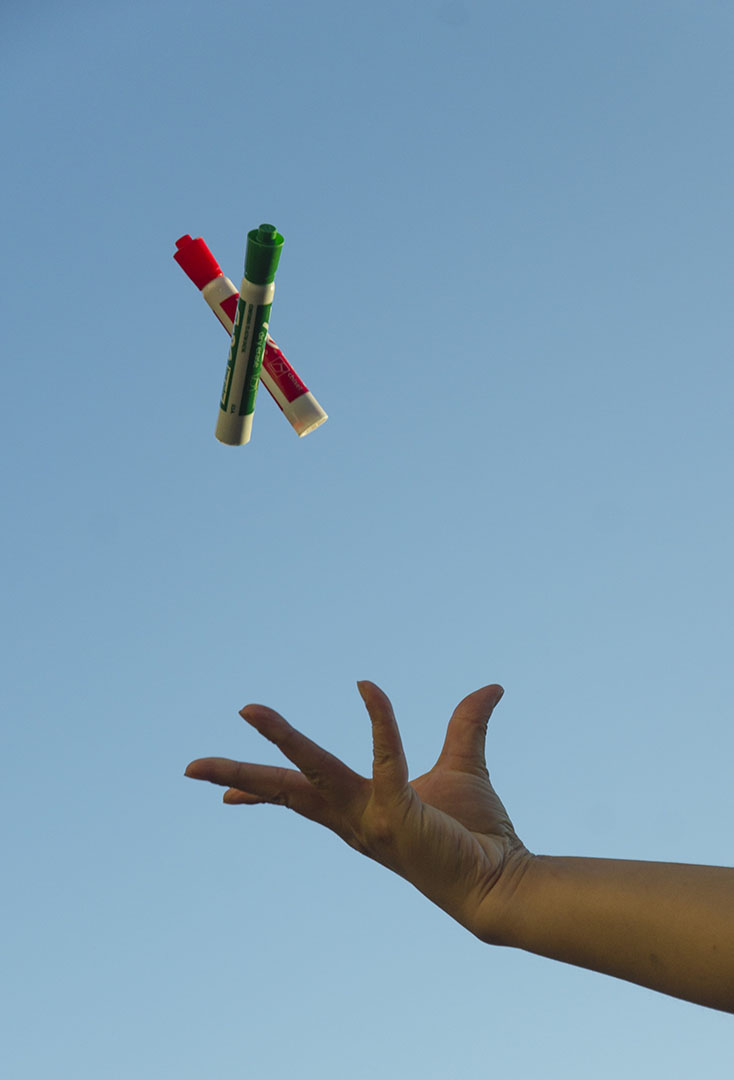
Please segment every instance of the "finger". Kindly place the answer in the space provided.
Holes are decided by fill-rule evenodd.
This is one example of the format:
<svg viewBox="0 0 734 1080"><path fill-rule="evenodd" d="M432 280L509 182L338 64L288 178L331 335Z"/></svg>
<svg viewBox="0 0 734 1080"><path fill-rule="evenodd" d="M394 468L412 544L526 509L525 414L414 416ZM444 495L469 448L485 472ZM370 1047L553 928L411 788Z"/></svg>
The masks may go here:
<svg viewBox="0 0 734 1080"><path fill-rule="evenodd" d="M268 804L285 806L308 819L338 831L337 812L331 810L326 800L309 784L304 791L297 793L280 792L268 797L232 788L225 791L222 802L228 805L253 805Z"/></svg>
<svg viewBox="0 0 734 1080"><path fill-rule="evenodd" d="M330 805L312 786L308 784L308 791L299 796L295 806L291 801L278 798L268 798L231 788L224 793L223 802L228 805L255 805L269 803L287 805L301 815L331 830L357 850L363 850L347 817L341 810Z"/></svg>
<svg viewBox="0 0 734 1080"><path fill-rule="evenodd" d="M496 684L492 684L474 692L463 699L455 709L449 722L443 747L437 762L451 768L486 771L485 744L488 721L504 692L502 687Z"/></svg>
<svg viewBox="0 0 734 1080"><path fill-rule="evenodd" d="M269 801L261 796L252 795L236 789L231 788L224 792L222 802L228 805L253 805L264 804Z"/></svg>
<svg viewBox="0 0 734 1080"><path fill-rule="evenodd" d="M364 779L338 759L290 725L285 719L272 709L261 705L249 705L240 710L240 715L262 735L277 746L281 751L321 793L340 800L350 799L364 784Z"/></svg>
<svg viewBox="0 0 734 1080"><path fill-rule="evenodd" d="M223 758L206 758L195 760L188 765L184 775L188 777L205 781L222 786L231 787L268 797L283 791L297 791L308 787L308 781L297 771L275 766L256 765Z"/></svg>
<svg viewBox="0 0 734 1080"><path fill-rule="evenodd" d="M408 768L398 727L390 701L387 696L378 686L368 681L360 681L357 685L372 722L373 745L373 779L375 796L389 796L397 794L405 788L408 782Z"/></svg>
<svg viewBox="0 0 734 1080"><path fill-rule="evenodd" d="M324 799L301 773L286 768L248 764L222 758L205 758L194 761L186 768L186 776L203 780L235 791L240 798L228 798L229 792L225 792L224 800L229 803L234 802L246 803L251 805L264 802L287 806L303 816L322 821L326 804Z"/></svg>
<svg viewBox="0 0 734 1080"><path fill-rule="evenodd" d="M222 801L228 805L259 805L266 804L286 806L302 816L334 829L333 816L326 802L310 784L307 789L296 796L283 792L277 793L270 797L259 795L233 788L229 788L224 794Z"/></svg>

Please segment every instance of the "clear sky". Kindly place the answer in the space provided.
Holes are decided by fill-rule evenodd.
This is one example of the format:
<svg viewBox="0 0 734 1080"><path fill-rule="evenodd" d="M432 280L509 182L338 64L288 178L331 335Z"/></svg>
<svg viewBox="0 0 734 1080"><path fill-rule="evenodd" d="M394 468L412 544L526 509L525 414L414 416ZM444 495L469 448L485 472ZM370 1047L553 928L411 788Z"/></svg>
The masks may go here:
<svg viewBox="0 0 734 1080"><path fill-rule="evenodd" d="M433 763L451 709L468 691L497 680L507 688L488 739L491 776L528 848L540 853L732 864L732 640L734 604L732 481L732 136L734 8L716 1L438 0L62 3L30 1L0 14L2 101L4 526L0 537L5 575L3 814L6 827L2 1039L12 1080L184 1080L227 1075L324 1078L584 1078L717 1076L732 1052L731 1017L533 956L482 946L402 881L280 807L223 808L218 789L183 779L186 762L208 754L275 762L278 757L236 715L249 700L267 703L362 772L370 767L370 728L354 680L372 678L392 696L414 773ZM171 256L180 234L203 235L228 275L240 281L246 231L271 220L285 236L271 331L331 416L325 426L300 441L261 390L251 445L226 449L213 436L228 339Z"/></svg>

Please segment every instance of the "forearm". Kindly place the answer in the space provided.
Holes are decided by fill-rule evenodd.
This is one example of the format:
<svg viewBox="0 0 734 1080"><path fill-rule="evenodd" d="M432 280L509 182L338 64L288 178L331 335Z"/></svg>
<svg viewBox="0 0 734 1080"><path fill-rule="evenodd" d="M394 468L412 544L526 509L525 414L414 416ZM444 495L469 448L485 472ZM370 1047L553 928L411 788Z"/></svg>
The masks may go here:
<svg viewBox="0 0 734 1080"><path fill-rule="evenodd" d="M561 961L622 978L671 995L725 1011L734 1012L734 868L599 859L532 856L514 892L511 917L504 943Z"/></svg>

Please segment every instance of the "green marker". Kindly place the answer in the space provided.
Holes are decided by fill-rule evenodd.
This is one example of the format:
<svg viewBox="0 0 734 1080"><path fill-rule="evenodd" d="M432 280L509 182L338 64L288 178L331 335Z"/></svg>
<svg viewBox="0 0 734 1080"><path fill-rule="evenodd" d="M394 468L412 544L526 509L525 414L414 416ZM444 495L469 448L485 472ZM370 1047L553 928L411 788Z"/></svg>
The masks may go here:
<svg viewBox="0 0 734 1080"><path fill-rule="evenodd" d="M241 285L215 435L218 440L228 445L244 445L250 440L255 402L260 377L274 291L274 280L284 240L272 224L263 224L248 233L245 262L245 274Z"/></svg>

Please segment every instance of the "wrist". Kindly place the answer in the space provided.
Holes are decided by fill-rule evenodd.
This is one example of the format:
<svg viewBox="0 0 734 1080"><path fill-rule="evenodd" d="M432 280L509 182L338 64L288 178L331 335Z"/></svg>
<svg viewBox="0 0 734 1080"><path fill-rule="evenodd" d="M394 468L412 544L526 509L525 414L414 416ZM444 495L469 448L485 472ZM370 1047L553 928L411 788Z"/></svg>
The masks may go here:
<svg viewBox="0 0 734 1080"><path fill-rule="evenodd" d="M476 936L485 943L507 947L523 948L524 931L528 924L537 877L536 865L543 858L535 855L520 844L508 854L500 875L482 904Z"/></svg>

